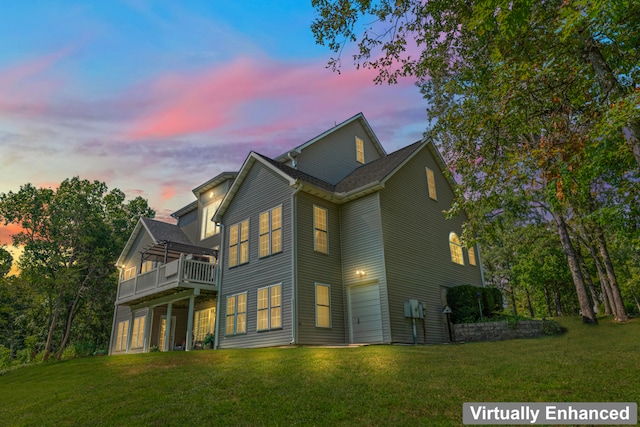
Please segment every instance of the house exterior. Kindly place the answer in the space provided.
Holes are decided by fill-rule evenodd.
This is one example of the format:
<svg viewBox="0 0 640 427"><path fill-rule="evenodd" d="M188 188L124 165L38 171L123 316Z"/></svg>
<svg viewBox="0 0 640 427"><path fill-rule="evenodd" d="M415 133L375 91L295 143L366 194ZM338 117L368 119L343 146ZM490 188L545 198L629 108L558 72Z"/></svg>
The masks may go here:
<svg viewBox="0 0 640 427"><path fill-rule="evenodd" d="M274 159L251 151L237 173L225 173L193 190L197 200L174 214L178 222L173 226L142 218L118 261L122 274L117 297L110 353L146 351L155 344L163 350L198 348L205 330L214 332L216 348L239 348L301 344L395 343L443 343L449 339L443 308L446 304L446 288L461 284L484 286L478 248L463 248L459 239L465 217L446 219L443 212L453 204L453 183L444 175L445 166L433 143L424 139L387 155L362 113L357 115ZM155 285L145 285L150 270L155 272Z"/></svg>

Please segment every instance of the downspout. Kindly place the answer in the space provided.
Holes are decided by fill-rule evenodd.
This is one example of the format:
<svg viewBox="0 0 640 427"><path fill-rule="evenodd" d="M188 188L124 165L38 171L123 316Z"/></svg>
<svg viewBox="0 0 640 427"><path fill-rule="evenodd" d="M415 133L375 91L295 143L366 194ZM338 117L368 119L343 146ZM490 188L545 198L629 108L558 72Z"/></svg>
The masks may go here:
<svg viewBox="0 0 640 427"><path fill-rule="evenodd" d="M214 337L214 349L218 349L218 348L220 317L221 289L223 266L224 242L225 232L225 228L223 224L220 224L220 228L221 238L220 248L218 253L217 266L217 270L216 283L218 290L216 306L216 315Z"/></svg>
<svg viewBox="0 0 640 427"><path fill-rule="evenodd" d="M303 184L298 181L297 186L294 192L292 192L291 199L291 219L292 241L292 265L291 269L292 273L292 295L291 299L292 319L292 338L290 344L294 344L298 341L297 336L298 331L297 324L297 301L296 297L297 281L297 225L296 221L297 213L297 200L296 195L303 189Z"/></svg>
<svg viewBox="0 0 640 427"><path fill-rule="evenodd" d="M478 251L477 250L477 255L479 266L479 268L481 276L482 286L483 288L486 287L484 275L483 266L482 260L480 247L479 243L476 244Z"/></svg>

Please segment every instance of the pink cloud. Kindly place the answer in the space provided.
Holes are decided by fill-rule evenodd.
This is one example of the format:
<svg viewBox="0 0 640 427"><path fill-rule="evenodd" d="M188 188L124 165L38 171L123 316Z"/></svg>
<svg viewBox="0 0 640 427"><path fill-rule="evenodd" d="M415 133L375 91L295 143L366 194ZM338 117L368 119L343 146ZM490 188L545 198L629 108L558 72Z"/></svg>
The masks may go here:
<svg viewBox="0 0 640 427"><path fill-rule="evenodd" d="M165 76L150 84L151 98L157 100L156 107L136 120L128 132L128 137L133 139L164 138L233 127L249 122L253 126L273 132L299 124L302 117L314 118L309 123L317 123L317 115L338 110L348 110L337 117L330 117L338 121L363 110L365 106L380 108L384 101L375 95L381 91L373 85L374 70L346 70L340 74L329 72L321 63L301 64L278 62L263 58L238 58L231 62L193 74ZM403 82L396 86L396 91L407 84Z"/></svg>
<svg viewBox="0 0 640 427"><path fill-rule="evenodd" d="M44 80L40 77L61 60L69 55L77 49L75 45L68 45L53 52L12 66L0 71L0 112L9 113L36 114L40 113L46 108L48 99L54 91L61 84L53 79Z"/></svg>

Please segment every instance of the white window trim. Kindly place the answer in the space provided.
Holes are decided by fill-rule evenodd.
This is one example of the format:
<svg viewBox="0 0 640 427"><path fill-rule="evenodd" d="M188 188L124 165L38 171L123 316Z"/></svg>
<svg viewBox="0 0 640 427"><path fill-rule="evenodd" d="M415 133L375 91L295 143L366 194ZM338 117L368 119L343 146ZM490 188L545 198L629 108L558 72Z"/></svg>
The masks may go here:
<svg viewBox="0 0 640 427"><path fill-rule="evenodd" d="M202 207L202 215L200 223L201 233L201 240L204 240L213 236L220 232L220 225L212 221L210 221L220 205L222 198L219 198L208 203Z"/></svg>
<svg viewBox="0 0 640 427"><path fill-rule="evenodd" d="M128 280L132 279L136 277L136 268L135 266L133 267L127 268L123 270L123 280Z"/></svg>
<svg viewBox="0 0 640 427"><path fill-rule="evenodd" d="M144 347L145 337L145 332L146 316L138 316L134 318L133 326L131 334L132 335L131 344L131 349L139 349Z"/></svg>
<svg viewBox="0 0 640 427"><path fill-rule="evenodd" d="M215 307L212 307L194 311L193 334L194 339L192 340L195 342L200 341L204 341L207 334L213 334L215 329ZM202 326L203 320L202 322L203 314L208 311L208 324Z"/></svg>
<svg viewBox="0 0 640 427"><path fill-rule="evenodd" d="M331 298L331 285L316 282L314 288L314 297L315 319L315 325L317 328L330 329L332 328L332 321ZM318 290L317 292L319 286L326 287L328 290L328 305L322 307L328 307L329 315L329 326L318 326L318 307L320 306L318 302Z"/></svg>
<svg viewBox="0 0 640 427"><path fill-rule="evenodd" d="M474 246L470 246L468 249L468 252L469 264L473 266L477 266L477 261L475 252L475 248Z"/></svg>
<svg viewBox="0 0 640 427"><path fill-rule="evenodd" d="M460 240L458 236L454 231L449 234L449 244L451 256L451 261L456 264L464 266L465 265L462 247ZM458 241L454 243L454 237Z"/></svg>
<svg viewBox="0 0 640 427"><path fill-rule="evenodd" d="M427 180L427 184L429 197L433 200L437 200L437 192L435 180L435 174L434 170L430 169L429 167L425 167L426 174Z"/></svg>
<svg viewBox="0 0 640 427"><path fill-rule="evenodd" d="M259 235L258 240L258 250L259 258L263 258L275 254L283 252L283 205L281 204L269 210L261 212L258 217L258 231ZM277 251L273 251L273 232L278 230L280 231L280 249ZM278 210L276 209L280 209L280 228L273 229L273 211ZM262 233L260 229L261 225L260 219L265 213L268 218L268 228L266 233ZM262 254L262 250L261 239L263 236L267 236L268 244L268 249L266 254Z"/></svg>
<svg viewBox="0 0 640 427"><path fill-rule="evenodd" d="M247 318L248 298L248 294L246 291L226 296L225 317L225 336L229 336L244 335L247 333ZM238 332L238 314L245 314L245 327L243 332ZM245 310L241 312L238 311L238 296L243 295L245 296ZM228 302L229 298L235 298L234 303L234 313L230 315L228 313ZM227 332L227 325L231 316L233 319L233 333Z"/></svg>
<svg viewBox="0 0 640 427"><path fill-rule="evenodd" d="M116 347L115 351L126 351L127 343L129 328L129 320L123 320L118 323L116 334Z"/></svg>
<svg viewBox="0 0 640 427"><path fill-rule="evenodd" d="M313 231L314 247L314 251L320 253L329 255L329 247L328 234L329 222L328 209L322 207L317 205L313 205ZM316 222L316 208L324 211L325 223L326 228L327 229L323 230L317 227ZM318 247L316 235L317 230L318 231L324 232L326 237L326 251L320 250Z"/></svg>
<svg viewBox="0 0 640 427"><path fill-rule="evenodd" d="M250 239L250 221L251 220L247 219L234 224L229 227L229 255L228 264L229 268L235 267L249 263L250 255L249 257L250 251L249 243ZM232 227L237 227L237 243L233 245L231 243L230 235ZM247 246L247 257L243 263L241 256L242 243L246 242ZM233 246L237 246L236 257L232 265L231 250L232 246ZM246 222L247 234L247 239L242 241L242 232L245 227L241 226Z"/></svg>
<svg viewBox="0 0 640 427"><path fill-rule="evenodd" d="M258 296L258 302L256 306L256 331L261 332L273 330L278 330L283 328L282 323L282 284L278 283L273 285L267 286L257 289L256 295ZM267 307L261 309L258 307L259 301L259 295L260 291L267 289ZM272 326L272 309L279 308L280 310L280 326ZM276 306L272 306L272 289L278 287L280 292L280 304ZM262 310L267 312L267 327L261 329L259 326L259 314Z"/></svg>
<svg viewBox="0 0 640 427"><path fill-rule="evenodd" d="M359 163L364 164L365 162L364 141L360 138L357 136L355 136L356 156L356 161Z"/></svg>

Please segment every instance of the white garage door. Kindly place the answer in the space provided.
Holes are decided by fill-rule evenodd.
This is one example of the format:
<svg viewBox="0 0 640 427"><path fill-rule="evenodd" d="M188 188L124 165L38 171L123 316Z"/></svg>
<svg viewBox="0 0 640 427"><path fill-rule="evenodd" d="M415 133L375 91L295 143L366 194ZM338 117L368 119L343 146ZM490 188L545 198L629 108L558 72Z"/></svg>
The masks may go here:
<svg viewBox="0 0 640 427"><path fill-rule="evenodd" d="M374 284L360 285L349 287L351 341L354 343L369 343L382 342L383 338L380 299L379 285L375 282Z"/></svg>

